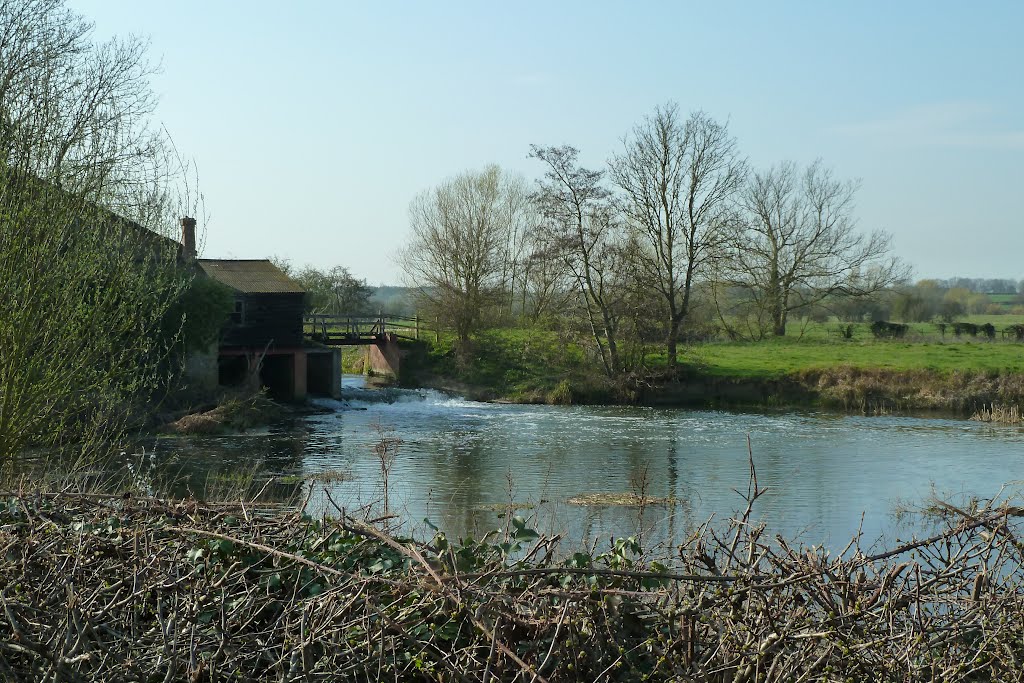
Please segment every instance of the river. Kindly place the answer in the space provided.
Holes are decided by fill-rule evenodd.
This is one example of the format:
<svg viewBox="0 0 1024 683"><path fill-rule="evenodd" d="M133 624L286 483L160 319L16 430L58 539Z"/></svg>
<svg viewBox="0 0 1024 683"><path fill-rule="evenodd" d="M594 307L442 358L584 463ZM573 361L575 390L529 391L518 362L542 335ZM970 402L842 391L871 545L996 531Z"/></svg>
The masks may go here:
<svg viewBox="0 0 1024 683"><path fill-rule="evenodd" d="M476 534L505 525L510 502L539 532L564 534L575 542L641 533L648 543L677 543L708 518L721 525L745 504L740 494L749 488L748 438L760 485L768 490L755 504L755 516L786 538L841 548L858 532L867 548L881 537L905 537L919 530L893 514L902 507L925 502L934 494L961 501L971 496L1016 495L1024 473L1024 429L957 420L883 416L864 417L820 412L752 413L633 407L511 405L474 402L428 390L364 389L359 377L345 377L342 401L317 400L324 412L303 418L299 423L240 435L162 439L146 454L148 464L192 490L248 472L279 477L275 492L308 497L307 507L314 515L336 505L376 516L384 512L381 464L373 448L382 437L399 440L388 477L388 508L408 532L425 532L424 518L454 536ZM643 507L601 503L600 495L621 497L642 493L655 501Z"/></svg>

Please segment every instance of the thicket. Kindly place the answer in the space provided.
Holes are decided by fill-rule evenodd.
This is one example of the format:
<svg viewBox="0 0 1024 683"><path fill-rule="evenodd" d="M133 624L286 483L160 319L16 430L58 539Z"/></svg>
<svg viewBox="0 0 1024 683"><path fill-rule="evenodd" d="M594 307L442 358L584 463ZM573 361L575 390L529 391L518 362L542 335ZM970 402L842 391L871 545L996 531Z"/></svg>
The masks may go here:
<svg viewBox="0 0 1024 683"><path fill-rule="evenodd" d="M182 280L174 273L175 250L157 238L149 239L142 229L42 182L5 174L0 185L0 297L4 302L0 319L0 471L27 447L42 447L57 455L95 454L105 449L137 415L141 405L162 385L170 346L162 333L166 311L185 289Z"/></svg>
<svg viewBox="0 0 1024 683"><path fill-rule="evenodd" d="M0 473L5 473L24 450L35 447L55 458L92 457L117 448L119 436L147 410L145 404L167 384L175 368L170 357L183 332L195 331L194 340L204 336L201 324L182 327L182 317L170 315L173 307L196 293L178 267L178 244L158 235L172 232L188 196L178 192L182 169L169 161L170 142L150 121L155 99L147 81L152 71L145 57L145 43L133 38L94 43L90 24L58 0L0 0L0 301Z"/></svg>

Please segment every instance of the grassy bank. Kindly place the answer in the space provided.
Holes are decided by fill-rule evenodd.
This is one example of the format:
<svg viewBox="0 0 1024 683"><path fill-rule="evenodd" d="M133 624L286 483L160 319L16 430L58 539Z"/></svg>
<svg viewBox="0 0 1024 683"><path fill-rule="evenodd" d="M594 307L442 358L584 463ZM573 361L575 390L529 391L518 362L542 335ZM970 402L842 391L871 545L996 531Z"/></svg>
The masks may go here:
<svg viewBox="0 0 1024 683"><path fill-rule="evenodd" d="M549 331L521 330L490 330L476 337L471 352L460 358L450 339L417 351L408 381L459 390L476 398L549 403L641 403L729 406L819 405L858 411L950 411L969 414L992 404L1024 404L1024 345L1013 341L942 335L933 324L912 327L907 339L873 339L866 324L855 326L849 339L840 335L838 325L818 325L802 330L803 334L754 342L710 342L684 347L680 374L668 377L664 353L655 346L643 352L635 372L611 382L600 371L600 364L580 346Z"/></svg>
<svg viewBox="0 0 1024 683"><path fill-rule="evenodd" d="M484 331L475 337L470 350L462 356L456 352L454 338L444 335L435 343L425 344L403 361L403 372L406 382L456 390L478 399L531 403L603 403L616 401L615 387L604 378L599 369L579 345L552 332L526 329L497 329Z"/></svg>
<svg viewBox="0 0 1024 683"><path fill-rule="evenodd" d="M965 510L938 506L946 521L934 537L865 554L854 541L839 555L763 536L748 514L716 529L704 527L660 564L649 559L634 539L618 539L587 552L563 553L556 538L541 537L521 518L511 518L509 530L481 539L449 539L439 531L429 542L402 538L344 515L313 520L287 509L253 504L20 491L0 496L0 579L4 609L0 621L0 677L9 680L363 681L368 680L454 681L665 681L1011 680L1018 675L1024 654L1018 627L1024 616L1021 544L1011 522L1020 509L990 504Z"/></svg>

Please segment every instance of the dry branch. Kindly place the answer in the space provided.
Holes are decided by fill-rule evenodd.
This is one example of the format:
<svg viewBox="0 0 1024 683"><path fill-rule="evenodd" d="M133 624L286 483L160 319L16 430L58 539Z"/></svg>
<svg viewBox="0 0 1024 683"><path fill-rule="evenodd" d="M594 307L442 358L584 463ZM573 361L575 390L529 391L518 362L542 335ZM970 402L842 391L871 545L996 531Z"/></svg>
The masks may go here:
<svg viewBox="0 0 1024 683"><path fill-rule="evenodd" d="M20 492L0 496L0 679L18 680L360 681L365 680L488 681L697 680L706 681L1015 680L1024 662L1019 626L1024 620L1020 543L1012 507L975 511L946 506L943 531L867 557L854 542L840 555L763 538L763 529L744 514L724 530L703 526L669 566L646 564L625 546L586 559L531 561L528 547L517 554L485 542L448 543L440 533L430 544L397 538L355 519L313 519L282 511L147 499ZM761 490L753 483L746 496L751 503Z"/></svg>

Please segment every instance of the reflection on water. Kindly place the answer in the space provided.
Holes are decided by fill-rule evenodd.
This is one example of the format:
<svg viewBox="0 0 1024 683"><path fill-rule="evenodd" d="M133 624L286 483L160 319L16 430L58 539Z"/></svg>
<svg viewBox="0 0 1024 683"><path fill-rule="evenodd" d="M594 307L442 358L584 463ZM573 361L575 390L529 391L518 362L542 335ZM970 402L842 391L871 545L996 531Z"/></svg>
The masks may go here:
<svg viewBox="0 0 1024 683"><path fill-rule="evenodd" d="M280 495L297 494L301 479L327 472L329 480L314 483L310 506L315 513L328 502L319 492L326 485L337 504L352 508L381 502L380 465L373 452L378 423L402 440L390 477L389 502L411 528L426 518L456 536L501 526L510 497L544 532L563 532L572 540L634 534L641 527L652 540L677 542L710 516L722 521L744 505L736 491L747 491L749 434L761 486L769 488L755 510L773 531L809 542L843 545L860 527L867 541L901 532L891 519L896 501L921 501L931 493L994 495L1004 483L1024 479L1024 431L963 421L802 413L772 415L632 407L528 406L477 403L427 390L363 390L359 378L345 378L342 401L318 401L325 412L262 433L210 438L161 438L157 445L160 474L196 491L213 471L221 474L259 468L286 477ZM646 507L570 505L567 499L584 493L640 493L671 502Z"/></svg>

